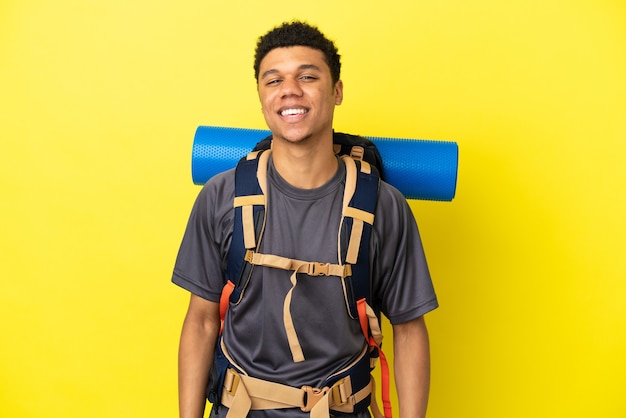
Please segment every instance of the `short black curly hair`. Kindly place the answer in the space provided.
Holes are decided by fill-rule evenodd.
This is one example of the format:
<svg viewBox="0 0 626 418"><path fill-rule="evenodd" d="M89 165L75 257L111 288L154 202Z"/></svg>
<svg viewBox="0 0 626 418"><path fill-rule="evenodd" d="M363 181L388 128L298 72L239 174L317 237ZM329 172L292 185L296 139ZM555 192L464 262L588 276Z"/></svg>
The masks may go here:
<svg viewBox="0 0 626 418"><path fill-rule="evenodd" d="M320 50L323 54L324 58L330 69L331 76L333 83L337 83L340 79L341 63L337 48L334 43L330 40L316 27L305 22L299 21L290 21L276 27L268 32L264 35L258 38L255 53L254 68L255 78L258 82L261 61L272 49L283 47L300 46L304 46Z"/></svg>

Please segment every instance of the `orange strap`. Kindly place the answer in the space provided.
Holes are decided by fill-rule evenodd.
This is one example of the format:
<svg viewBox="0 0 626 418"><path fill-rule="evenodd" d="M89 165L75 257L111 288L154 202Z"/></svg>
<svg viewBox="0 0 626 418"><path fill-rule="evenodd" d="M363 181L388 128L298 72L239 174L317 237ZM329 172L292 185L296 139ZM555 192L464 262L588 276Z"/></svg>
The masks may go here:
<svg viewBox="0 0 626 418"><path fill-rule="evenodd" d="M222 327L223 329L223 325L227 309L228 309L230 297L235 287L234 283L229 280L224 287L220 299L220 316ZM220 328L220 333L222 331Z"/></svg>
<svg viewBox="0 0 626 418"><path fill-rule="evenodd" d="M389 372L388 363L384 354L382 350L372 337L369 340L370 345L374 344L377 347L380 358L381 366L381 385L382 399L384 414L385 418L392 418L392 410L390 398L390 379Z"/></svg>
<svg viewBox="0 0 626 418"><path fill-rule="evenodd" d="M376 347L379 353L381 369L381 392L384 415L385 418L392 418L392 410L390 398L390 380L388 363L384 354L380 346L373 337L369 335L368 326L369 322L367 314L367 304L365 298L364 298L357 301L357 310L362 331L370 347ZM373 392L371 396L376 396Z"/></svg>
<svg viewBox="0 0 626 418"><path fill-rule="evenodd" d="M365 338L369 341L368 320L366 306L366 299L364 298L357 301L357 310L360 324L362 332Z"/></svg>

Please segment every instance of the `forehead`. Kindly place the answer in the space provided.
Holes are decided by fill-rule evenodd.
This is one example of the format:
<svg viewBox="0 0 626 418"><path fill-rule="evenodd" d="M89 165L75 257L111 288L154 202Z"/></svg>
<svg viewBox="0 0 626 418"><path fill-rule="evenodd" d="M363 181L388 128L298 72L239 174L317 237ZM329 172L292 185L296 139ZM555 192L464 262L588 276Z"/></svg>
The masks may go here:
<svg viewBox="0 0 626 418"><path fill-rule="evenodd" d="M294 68L298 68L304 65L313 65L324 71L331 72L326 62L322 51L314 48L303 46L292 46L290 47L282 47L276 48L267 53L260 63L260 75L270 70L289 70Z"/></svg>

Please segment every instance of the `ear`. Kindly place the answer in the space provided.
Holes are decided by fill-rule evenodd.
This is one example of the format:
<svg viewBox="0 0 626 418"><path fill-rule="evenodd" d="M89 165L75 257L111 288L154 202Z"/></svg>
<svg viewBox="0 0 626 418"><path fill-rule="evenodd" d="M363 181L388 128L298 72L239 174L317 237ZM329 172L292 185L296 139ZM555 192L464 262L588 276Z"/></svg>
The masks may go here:
<svg viewBox="0 0 626 418"><path fill-rule="evenodd" d="M334 90L335 88L335 103L336 105L340 105L342 103L343 99L343 83L340 79L335 85Z"/></svg>

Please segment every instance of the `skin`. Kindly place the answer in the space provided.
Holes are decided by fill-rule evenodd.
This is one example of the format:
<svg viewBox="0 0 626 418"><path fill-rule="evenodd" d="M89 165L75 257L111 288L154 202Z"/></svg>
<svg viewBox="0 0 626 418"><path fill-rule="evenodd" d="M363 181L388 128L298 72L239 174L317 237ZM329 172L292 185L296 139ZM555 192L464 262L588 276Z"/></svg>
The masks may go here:
<svg viewBox="0 0 626 418"><path fill-rule="evenodd" d="M284 48L277 48L269 52L261 62L258 83L258 93L265 120L273 135L273 155L275 167L284 179L296 187L307 189L319 187L332 177L336 171L338 163L334 155L332 144L332 126L335 106L340 105L343 99L343 82L333 83L328 66L321 51L301 46ZM298 110L300 113L290 115L280 114L287 109Z"/></svg>
<svg viewBox="0 0 626 418"><path fill-rule="evenodd" d="M394 374L399 403L399 418L424 418L426 414L430 385L430 360L429 339L424 317L422 316L411 321L393 326L394 356Z"/></svg>
<svg viewBox="0 0 626 418"><path fill-rule="evenodd" d="M336 173L338 163L333 150L332 128L335 107L343 101L343 85L341 81L333 82L328 66L321 51L303 45L271 50L261 61L258 82L258 93L264 117L273 135L272 153L275 167L283 178L295 187L306 189L320 187ZM202 418L206 404L205 391L214 353L214 348L220 329L219 304L192 295L183 325L179 350L179 404L180 418ZM429 342L424 317L393 326L395 379L402 418L425 418L429 390L430 372Z"/></svg>
<svg viewBox="0 0 626 418"><path fill-rule="evenodd" d="M179 418L203 418L206 401L205 391L207 386L209 373L213 358L215 345L220 328L219 303L211 302L192 294L182 330L179 349L178 368Z"/></svg>

